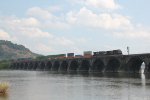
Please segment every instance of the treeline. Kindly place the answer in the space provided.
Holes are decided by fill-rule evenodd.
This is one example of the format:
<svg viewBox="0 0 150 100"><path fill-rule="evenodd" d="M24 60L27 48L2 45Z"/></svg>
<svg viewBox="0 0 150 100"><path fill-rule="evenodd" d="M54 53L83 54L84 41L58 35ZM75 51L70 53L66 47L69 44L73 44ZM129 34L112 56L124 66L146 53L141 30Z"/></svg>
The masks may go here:
<svg viewBox="0 0 150 100"><path fill-rule="evenodd" d="M10 64L10 60L4 60L0 61L0 70L4 69L8 69L8 68Z"/></svg>
<svg viewBox="0 0 150 100"><path fill-rule="evenodd" d="M38 56L37 55L36 60L45 60L50 59L54 59L63 55L65 54L56 54L58 55L52 55L42 56Z"/></svg>

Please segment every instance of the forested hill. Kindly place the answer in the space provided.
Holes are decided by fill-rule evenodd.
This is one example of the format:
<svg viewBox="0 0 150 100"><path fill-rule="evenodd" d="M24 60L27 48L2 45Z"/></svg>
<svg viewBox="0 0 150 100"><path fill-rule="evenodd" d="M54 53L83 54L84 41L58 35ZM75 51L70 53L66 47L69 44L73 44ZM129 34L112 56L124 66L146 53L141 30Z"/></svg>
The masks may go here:
<svg viewBox="0 0 150 100"><path fill-rule="evenodd" d="M29 49L22 45L15 44L10 41L2 40L0 40L0 60L14 59L23 58L32 58L38 56L37 54L31 52Z"/></svg>

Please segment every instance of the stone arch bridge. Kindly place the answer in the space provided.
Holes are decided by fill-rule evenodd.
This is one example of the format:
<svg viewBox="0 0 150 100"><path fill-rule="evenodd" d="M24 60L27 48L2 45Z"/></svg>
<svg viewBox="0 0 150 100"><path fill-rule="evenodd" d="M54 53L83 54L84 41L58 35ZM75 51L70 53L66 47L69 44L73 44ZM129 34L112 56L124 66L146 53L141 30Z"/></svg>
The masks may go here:
<svg viewBox="0 0 150 100"><path fill-rule="evenodd" d="M25 61L17 61L11 62L10 67L10 69L17 70L33 70L50 71L68 72L77 71L81 72L79 71L89 72L124 72L139 73L141 69L141 66L143 62L145 63L145 67L144 71L145 73L149 73L150 71L150 53L146 54L142 54L124 55L112 55L98 56L90 58L80 58L66 59L68 58L62 59L56 59L48 60L42 61L44 60L38 61L33 60Z"/></svg>

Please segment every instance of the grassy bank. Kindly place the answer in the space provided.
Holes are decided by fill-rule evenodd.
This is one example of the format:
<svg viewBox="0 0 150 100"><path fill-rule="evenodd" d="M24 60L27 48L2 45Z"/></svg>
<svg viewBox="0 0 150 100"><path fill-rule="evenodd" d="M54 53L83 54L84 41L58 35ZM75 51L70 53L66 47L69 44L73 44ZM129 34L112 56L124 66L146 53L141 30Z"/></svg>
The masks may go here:
<svg viewBox="0 0 150 100"><path fill-rule="evenodd" d="M0 96L4 96L7 95L8 87L9 89L9 84L5 82L0 82Z"/></svg>
<svg viewBox="0 0 150 100"><path fill-rule="evenodd" d="M8 69L10 62L11 61L5 60L1 61L0 62L0 70L4 69Z"/></svg>

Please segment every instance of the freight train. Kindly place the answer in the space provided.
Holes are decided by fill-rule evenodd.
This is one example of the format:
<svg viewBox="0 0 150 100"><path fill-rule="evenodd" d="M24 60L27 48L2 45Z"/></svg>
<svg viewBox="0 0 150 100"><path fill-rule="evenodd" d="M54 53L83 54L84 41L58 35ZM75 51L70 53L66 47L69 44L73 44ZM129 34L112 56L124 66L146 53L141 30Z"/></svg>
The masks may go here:
<svg viewBox="0 0 150 100"><path fill-rule="evenodd" d="M122 55L122 51L119 49L115 50L107 51L100 51L91 53L93 52L91 51L85 51L84 50L83 55L75 55L74 53L60 54L51 56L50 58L55 59L68 59L81 58L88 58L100 56L109 55Z"/></svg>
<svg viewBox="0 0 150 100"><path fill-rule="evenodd" d="M122 55L122 51L119 49L116 50L106 51L93 52L93 56L97 56L110 55Z"/></svg>

